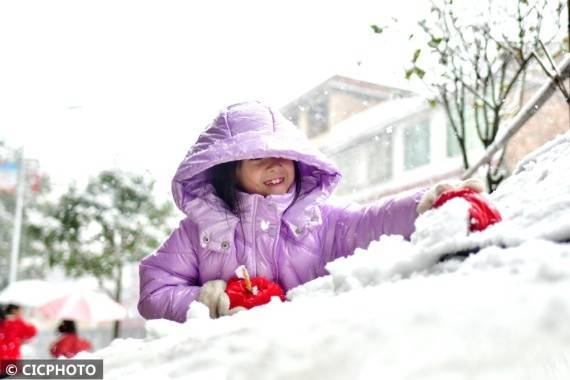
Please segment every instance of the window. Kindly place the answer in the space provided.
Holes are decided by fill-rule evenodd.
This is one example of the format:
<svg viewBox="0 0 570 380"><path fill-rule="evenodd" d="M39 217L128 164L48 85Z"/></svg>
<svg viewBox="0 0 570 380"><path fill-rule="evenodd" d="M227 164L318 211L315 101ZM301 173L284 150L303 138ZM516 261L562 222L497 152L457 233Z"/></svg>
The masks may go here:
<svg viewBox="0 0 570 380"><path fill-rule="evenodd" d="M323 101L312 104L308 109L308 125L307 136L310 138L320 135L328 130L328 112L326 103L323 98Z"/></svg>
<svg viewBox="0 0 570 380"><path fill-rule="evenodd" d="M450 157L454 157L460 155L460 146L457 138L453 129L451 125L447 124L447 144L446 142L447 150L447 156Z"/></svg>
<svg viewBox="0 0 570 380"><path fill-rule="evenodd" d="M482 147L482 143L479 138L474 120L475 116L472 110L468 109L466 112L466 124L465 129L467 149L469 150L478 147ZM447 157L453 157L461 155L461 149L459 143L451 126L448 121L447 128Z"/></svg>
<svg viewBox="0 0 570 380"><path fill-rule="evenodd" d="M343 177L338 189L338 194L346 194L358 191L368 186L373 185L389 180L392 175L392 135L386 132L382 132L356 145L335 154L332 158L340 169Z"/></svg>
<svg viewBox="0 0 570 380"><path fill-rule="evenodd" d="M404 168L407 170L428 164L430 160L430 149L431 145L430 138L430 128L429 119L424 119L418 123L409 127L405 127L403 135L404 141Z"/></svg>
<svg viewBox="0 0 570 380"><path fill-rule="evenodd" d="M369 183L374 184L385 181L391 178L392 174L392 135L386 132L379 133L381 134L373 136L366 146L367 152L367 157L368 175Z"/></svg>

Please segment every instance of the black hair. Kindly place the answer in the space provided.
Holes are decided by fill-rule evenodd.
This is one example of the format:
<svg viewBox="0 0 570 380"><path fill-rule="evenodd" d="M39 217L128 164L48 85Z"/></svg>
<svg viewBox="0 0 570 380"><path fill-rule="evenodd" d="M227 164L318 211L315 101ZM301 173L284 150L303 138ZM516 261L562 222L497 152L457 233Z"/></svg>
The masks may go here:
<svg viewBox="0 0 570 380"><path fill-rule="evenodd" d="M7 315L11 315L16 311L20 309L20 306L15 304L8 304L4 309L5 314Z"/></svg>
<svg viewBox="0 0 570 380"><path fill-rule="evenodd" d="M209 169L208 174L217 196L222 199L232 213L239 217L240 215L240 210L239 201L237 196L237 192L240 188L238 183L236 171L242 161L232 161L217 165ZM296 200L300 194L302 181L298 162L293 160L295 169L295 196L294 200Z"/></svg>
<svg viewBox="0 0 570 380"><path fill-rule="evenodd" d="M6 316L5 312L4 307L0 307L0 323L4 321Z"/></svg>
<svg viewBox="0 0 570 380"><path fill-rule="evenodd" d="M74 321L72 320L63 320L59 325L57 328L57 331L62 334L72 333L76 333L76 326Z"/></svg>
<svg viewBox="0 0 570 380"><path fill-rule="evenodd" d="M240 162L238 161L232 161L217 165L209 169L209 177L218 197L222 199L232 213L239 216L240 212L239 201L237 197L237 191L239 186L236 172Z"/></svg>

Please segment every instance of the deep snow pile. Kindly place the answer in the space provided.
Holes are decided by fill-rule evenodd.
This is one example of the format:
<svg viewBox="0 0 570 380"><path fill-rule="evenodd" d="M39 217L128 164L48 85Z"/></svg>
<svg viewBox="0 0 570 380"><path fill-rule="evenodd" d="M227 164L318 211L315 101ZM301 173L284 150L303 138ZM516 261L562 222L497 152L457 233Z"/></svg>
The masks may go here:
<svg viewBox="0 0 570 380"><path fill-rule="evenodd" d="M109 347L91 355L105 359L105 379L314 379L457 379L569 379L570 372L570 244L543 240L547 238L559 241L570 239L570 134L566 134L523 162L516 175L508 179L492 197L505 221L479 233L468 235L465 223L467 207L463 200L450 201L435 212L428 212L417 221L412 243L395 236L388 236L347 258L338 260L326 266L330 274L288 292L291 302L277 302L216 320L209 320L201 304L194 304L191 318L183 325L163 320L147 322L149 337L144 340L117 340ZM436 264L441 254L476 247L487 247L461 262L454 260Z"/></svg>

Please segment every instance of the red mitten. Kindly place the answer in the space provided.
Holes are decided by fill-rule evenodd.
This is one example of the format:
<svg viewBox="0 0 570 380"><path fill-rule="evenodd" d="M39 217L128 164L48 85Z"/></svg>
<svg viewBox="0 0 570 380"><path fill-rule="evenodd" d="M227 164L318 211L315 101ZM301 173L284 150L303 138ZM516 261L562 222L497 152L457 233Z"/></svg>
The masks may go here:
<svg viewBox="0 0 570 380"><path fill-rule="evenodd" d="M251 281L252 288L257 290L252 291L247 289L246 283L246 279L232 278L227 282L226 291L230 300L230 309L236 307L241 306L250 309L256 306L262 305L270 302L272 296L278 296L283 302L286 299L283 291L277 283L270 281L263 277L252 277Z"/></svg>
<svg viewBox="0 0 570 380"><path fill-rule="evenodd" d="M433 204L431 208L438 208L449 200L457 197L461 197L469 202L471 206L469 211L470 219L470 231L482 231L488 226L502 220L501 216L498 210L488 202L489 201L479 193L469 188L460 188L448 190L440 194L440 195Z"/></svg>

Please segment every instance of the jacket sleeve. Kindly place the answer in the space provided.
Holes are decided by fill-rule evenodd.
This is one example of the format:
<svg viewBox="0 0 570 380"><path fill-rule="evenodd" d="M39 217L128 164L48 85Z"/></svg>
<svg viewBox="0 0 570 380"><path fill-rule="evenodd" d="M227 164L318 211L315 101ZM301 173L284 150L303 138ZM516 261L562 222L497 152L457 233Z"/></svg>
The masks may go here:
<svg viewBox="0 0 570 380"><path fill-rule="evenodd" d="M154 253L143 259L139 265L140 293L138 305L138 312L146 319L158 319L162 318L184 323L190 303L198 298L200 290L198 279L198 266L196 254L188 237L187 231L183 221L171 234L164 244Z"/></svg>
<svg viewBox="0 0 570 380"><path fill-rule="evenodd" d="M19 338L22 342L24 342L32 338L37 334L37 330L35 326L19 318L15 320L15 324L17 327L17 334Z"/></svg>
<svg viewBox="0 0 570 380"><path fill-rule="evenodd" d="M358 248L367 248L371 241L379 239L381 235L389 235L396 234L401 235L408 241L415 228L414 223L417 217L417 205L422 196L427 189L412 191L365 206L351 205L344 207L327 206L328 211L324 221L323 238L325 263L340 257L351 255Z"/></svg>
<svg viewBox="0 0 570 380"><path fill-rule="evenodd" d="M85 351L90 351L92 350L92 346L90 342L88 340L79 338L77 342L77 350L78 352Z"/></svg>

